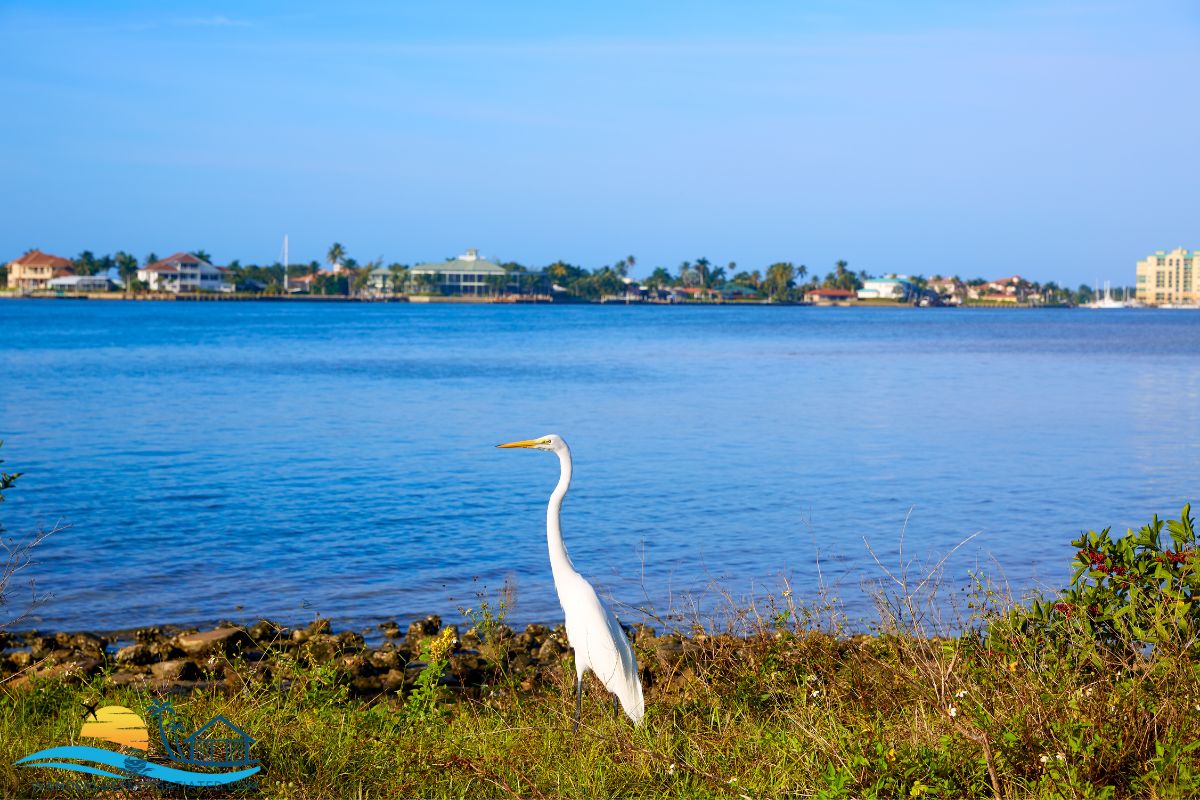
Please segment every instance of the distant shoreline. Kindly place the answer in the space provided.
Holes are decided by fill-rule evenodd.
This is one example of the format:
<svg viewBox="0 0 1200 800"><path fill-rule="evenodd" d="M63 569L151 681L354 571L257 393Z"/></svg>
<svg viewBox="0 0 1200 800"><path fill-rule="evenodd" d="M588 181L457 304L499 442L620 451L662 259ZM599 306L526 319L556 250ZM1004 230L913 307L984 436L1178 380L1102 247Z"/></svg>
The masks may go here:
<svg viewBox="0 0 1200 800"><path fill-rule="evenodd" d="M543 296L524 296L512 295L495 297L418 295L389 297L358 297L343 295L277 295L242 293L143 293L131 295L115 292L17 294L10 292L0 292L0 300L171 302L244 302L359 303L367 304L390 303L424 305L434 304L445 305L640 306L701 307L758 307L783 306L829 308L884 308L889 309L918 308L917 304L883 300L819 303L792 301L741 300L699 301L628 301L620 300L594 301L574 299L556 300ZM1064 309L1087 307L1062 304L1041 304L969 301L958 305L928 306L934 308Z"/></svg>

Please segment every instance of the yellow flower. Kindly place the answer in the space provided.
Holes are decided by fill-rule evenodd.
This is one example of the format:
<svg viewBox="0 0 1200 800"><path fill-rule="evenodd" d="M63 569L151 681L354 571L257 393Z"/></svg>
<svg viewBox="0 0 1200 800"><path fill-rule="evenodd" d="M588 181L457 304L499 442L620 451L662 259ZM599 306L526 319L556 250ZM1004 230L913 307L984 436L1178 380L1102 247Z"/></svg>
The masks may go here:
<svg viewBox="0 0 1200 800"><path fill-rule="evenodd" d="M453 649L455 642L455 636L452 628L446 627L440 633L429 645L429 653L431 661L442 661Z"/></svg>

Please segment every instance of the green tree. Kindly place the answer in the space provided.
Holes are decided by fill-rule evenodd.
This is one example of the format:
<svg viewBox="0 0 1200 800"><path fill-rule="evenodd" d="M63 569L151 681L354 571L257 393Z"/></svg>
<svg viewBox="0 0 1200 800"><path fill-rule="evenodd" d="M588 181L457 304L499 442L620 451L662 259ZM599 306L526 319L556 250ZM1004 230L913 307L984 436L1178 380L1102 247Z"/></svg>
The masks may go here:
<svg viewBox="0 0 1200 800"><path fill-rule="evenodd" d="M392 294L399 294L405 291L408 280L409 270L404 264L394 263L388 266L390 284L389 288Z"/></svg>
<svg viewBox="0 0 1200 800"><path fill-rule="evenodd" d="M335 267L340 264L342 264L346 254L345 248L339 243L335 242L329 249L327 253L327 260L331 267Z"/></svg>
<svg viewBox="0 0 1200 800"><path fill-rule="evenodd" d="M143 265L147 266L156 263L160 260L155 252L152 251L144 257Z"/></svg>
<svg viewBox="0 0 1200 800"><path fill-rule="evenodd" d="M765 278L762 282L762 287L773 301L785 301L791 299L792 292L795 286L796 268L791 262L778 262L770 265L767 269Z"/></svg>
<svg viewBox="0 0 1200 800"><path fill-rule="evenodd" d="M84 250L73 260L72 265L75 274L82 275L94 275L97 270L96 260L94 254L89 250Z"/></svg>
<svg viewBox="0 0 1200 800"><path fill-rule="evenodd" d="M852 291L862 288L863 283L859 276L848 269L848 263L844 260L837 260L834 271L827 274L823 282L824 288L833 288Z"/></svg>
<svg viewBox="0 0 1200 800"><path fill-rule="evenodd" d="M660 266L656 268L645 281L645 285L650 288L656 288L671 287L674 283L674 279L668 270Z"/></svg>
<svg viewBox="0 0 1200 800"><path fill-rule="evenodd" d="M201 260L211 264L212 262L212 257L206 250L202 249L197 249L190 254Z"/></svg>
<svg viewBox="0 0 1200 800"><path fill-rule="evenodd" d="M124 251L118 251L115 257L116 264L119 274L124 285L124 290L126 294L132 293L137 275L138 264L136 257Z"/></svg>
<svg viewBox="0 0 1200 800"><path fill-rule="evenodd" d="M684 261L679 265L678 285L689 288L699 285L699 274L689 261Z"/></svg>
<svg viewBox="0 0 1200 800"><path fill-rule="evenodd" d="M355 271L349 279L350 287L353 294L358 295L362 294L370 283L372 271L381 267L383 262L382 255L376 259L368 262L365 266Z"/></svg>

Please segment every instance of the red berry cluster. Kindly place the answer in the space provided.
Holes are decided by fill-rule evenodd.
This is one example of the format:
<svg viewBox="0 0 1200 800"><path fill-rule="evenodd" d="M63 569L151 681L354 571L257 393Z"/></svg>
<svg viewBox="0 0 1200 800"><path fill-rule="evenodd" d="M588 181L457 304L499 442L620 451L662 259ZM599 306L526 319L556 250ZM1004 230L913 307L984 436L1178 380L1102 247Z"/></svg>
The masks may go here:
<svg viewBox="0 0 1200 800"><path fill-rule="evenodd" d="M1123 576L1127 574L1127 568L1123 567L1112 567L1108 565L1108 557L1102 553L1095 551L1081 550L1077 552L1077 557L1090 563L1091 569L1106 574L1110 574L1118 576Z"/></svg>
<svg viewBox="0 0 1200 800"><path fill-rule="evenodd" d="M1160 563L1176 565L1183 564L1189 561L1196 555L1196 549L1186 549L1178 551L1166 551L1155 559Z"/></svg>

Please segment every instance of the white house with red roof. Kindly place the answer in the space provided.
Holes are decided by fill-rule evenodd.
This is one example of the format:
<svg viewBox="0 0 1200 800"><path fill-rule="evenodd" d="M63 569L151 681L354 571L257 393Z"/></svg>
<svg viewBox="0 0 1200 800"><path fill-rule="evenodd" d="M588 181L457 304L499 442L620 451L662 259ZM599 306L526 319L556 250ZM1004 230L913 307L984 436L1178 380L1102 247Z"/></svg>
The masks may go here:
<svg viewBox="0 0 1200 800"><path fill-rule="evenodd" d="M138 269L138 279L146 283L151 291L182 292L205 291L232 291L233 287L225 281L227 269L215 266L191 253L181 252Z"/></svg>

